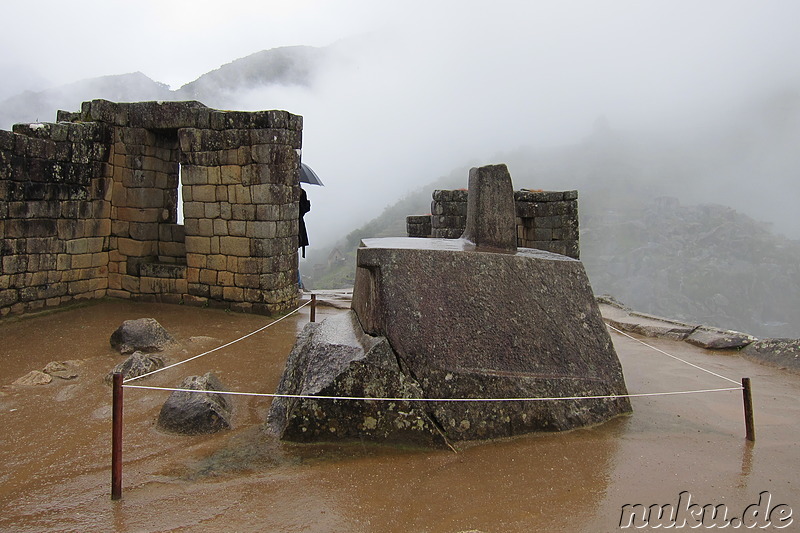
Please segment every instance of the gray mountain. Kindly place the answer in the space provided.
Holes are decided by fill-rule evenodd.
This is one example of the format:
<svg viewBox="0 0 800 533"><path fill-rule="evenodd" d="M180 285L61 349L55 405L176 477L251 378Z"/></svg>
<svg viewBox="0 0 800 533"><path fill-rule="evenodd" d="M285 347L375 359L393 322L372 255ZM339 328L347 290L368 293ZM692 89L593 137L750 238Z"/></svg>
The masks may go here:
<svg viewBox="0 0 800 533"><path fill-rule="evenodd" d="M13 124L21 122L54 121L58 109L73 111L78 110L82 102L99 98L120 102L156 100L198 100L210 106L224 109L230 107L231 97L237 91L274 84L307 86L312 83L314 72L326 56L326 49L306 46L292 46L262 51L234 61L206 74L174 91L164 84L151 79L140 72L87 79L70 84L41 91L27 91L0 101L0 129L10 129Z"/></svg>
<svg viewBox="0 0 800 533"><path fill-rule="evenodd" d="M277 84L284 85L310 86L316 70L326 57L327 49L308 46L292 46L261 51L224 65L183 86L174 93L174 99L187 100L198 100L212 107L225 107L224 103L230 101L229 96L237 91Z"/></svg>

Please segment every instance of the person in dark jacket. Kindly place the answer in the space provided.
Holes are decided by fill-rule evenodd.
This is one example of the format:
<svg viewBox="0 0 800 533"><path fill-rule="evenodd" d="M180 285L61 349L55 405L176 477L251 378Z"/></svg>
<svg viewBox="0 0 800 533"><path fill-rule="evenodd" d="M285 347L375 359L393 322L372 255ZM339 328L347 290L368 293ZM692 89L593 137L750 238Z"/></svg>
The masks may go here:
<svg viewBox="0 0 800 533"><path fill-rule="evenodd" d="M299 201L299 247L302 248L302 257L305 258L305 247L309 245L309 242L306 227L304 221L304 215L309 212L311 208L311 204L307 197L306 191L301 188L301 193Z"/></svg>

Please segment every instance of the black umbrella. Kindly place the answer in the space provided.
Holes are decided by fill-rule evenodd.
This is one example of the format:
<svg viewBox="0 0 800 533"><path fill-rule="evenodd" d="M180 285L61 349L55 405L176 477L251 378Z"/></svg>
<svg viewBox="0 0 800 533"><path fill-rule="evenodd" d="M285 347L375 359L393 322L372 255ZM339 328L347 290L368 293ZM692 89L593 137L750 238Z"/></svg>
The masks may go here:
<svg viewBox="0 0 800 533"><path fill-rule="evenodd" d="M307 165L305 163L301 163L300 176L300 183L306 183L315 185L324 186L322 182L315 172Z"/></svg>

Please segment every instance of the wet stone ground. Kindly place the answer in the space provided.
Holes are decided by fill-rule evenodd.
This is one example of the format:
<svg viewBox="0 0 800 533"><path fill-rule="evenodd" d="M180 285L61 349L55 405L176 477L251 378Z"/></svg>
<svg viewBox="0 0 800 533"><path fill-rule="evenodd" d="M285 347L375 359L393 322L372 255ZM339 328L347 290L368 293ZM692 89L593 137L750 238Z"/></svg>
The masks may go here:
<svg viewBox="0 0 800 533"><path fill-rule="evenodd" d="M125 389L123 500L110 501L111 394L102 377L123 358L109 346L109 336L123 320L153 316L182 343L167 355L168 363L194 355L257 329L270 320L265 317L170 305L104 301L31 318L0 321L0 531L353 531L442 532L617 531L623 504L677 503L679 492L690 491L693 503L727 504L729 516L739 516L747 505L758 502L760 491L770 491L773 505L784 502L800 513L800 402L800 378L729 354L714 353L680 342L646 339L652 345L733 379L753 378L757 441L754 446L744 440L741 392L736 391L689 395L632 398L633 413L597 427L556 434L537 434L501 441L461 445L454 451L388 447L356 443L344 445L298 445L281 443L262 430L269 398L234 397L233 430L209 436L184 437L161 432L154 425L167 392ZM308 309L240 343L142 381L147 385L175 386L187 375L215 372L231 391L274 392L295 337L309 319ZM628 338L611 333L631 393L728 387L728 383L660 354ZM78 360L79 378L36 386L11 386L13 380L54 360ZM320 307L317 318L341 311Z"/></svg>

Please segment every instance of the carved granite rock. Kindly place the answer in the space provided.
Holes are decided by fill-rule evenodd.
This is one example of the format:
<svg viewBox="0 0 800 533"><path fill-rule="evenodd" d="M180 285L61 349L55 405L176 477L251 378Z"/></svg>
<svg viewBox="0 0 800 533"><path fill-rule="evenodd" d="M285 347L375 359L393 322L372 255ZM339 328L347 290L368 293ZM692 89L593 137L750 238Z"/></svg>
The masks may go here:
<svg viewBox="0 0 800 533"><path fill-rule="evenodd" d="M462 240L405 238L367 239L359 247L352 308L364 333L357 341L344 343L325 332L327 326L311 327L292 352L279 390L290 393L335 396L353 391L355 396L370 396L359 391L377 382L380 393L404 397L396 384L411 384L411 398L477 400L417 402L418 419L451 441L505 437L533 431L565 430L598 423L631 410L627 392L621 368L581 262L565 256L533 249L517 249L513 189L505 164L471 169L466 228ZM326 440L333 434L355 439L389 440L387 435L370 427L385 418L394 423L389 407L362 401L341 402L334 408L326 400L313 400L314 404L292 420L304 440ZM271 420L287 439L286 425L293 415L291 409L276 407ZM579 399L588 396L613 396L609 398ZM391 437L407 438L409 434L395 433ZM371 364L376 370L360 369Z"/></svg>
<svg viewBox="0 0 800 533"><path fill-rule="evenodd" d="M386 336L406 372L416 378L427 397L523 398L528 397L561 397L627 394L622 371L581 263L568 257L537 250L521 249L516 253L469 252L470 244L464 241L409 239L366 239L358 253L353 307L367 334ZM431 414L451 440L493 438L544 430L564 430L597 423L631 410L628 398L617 399L452 403L433 403Z"/></svg>

